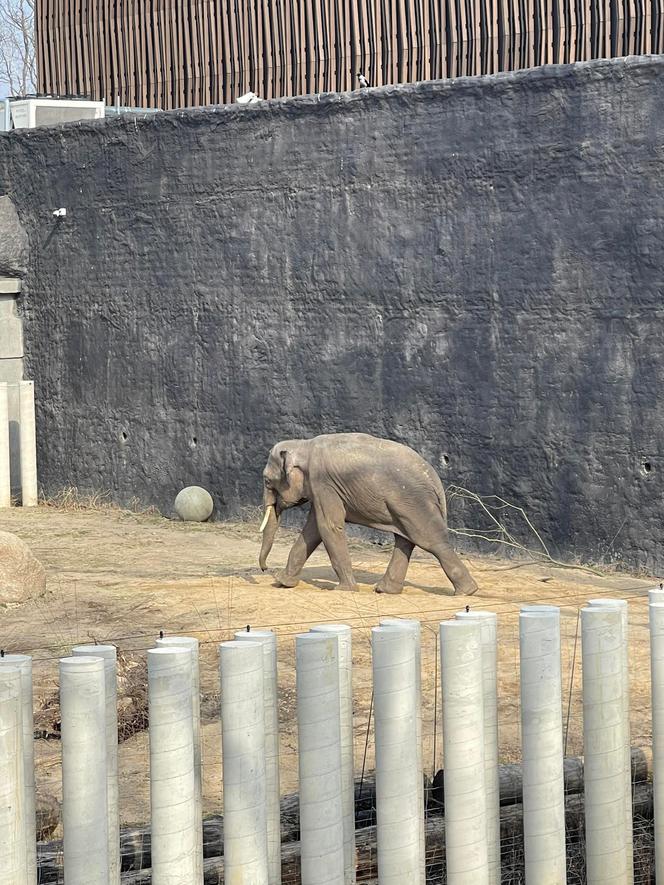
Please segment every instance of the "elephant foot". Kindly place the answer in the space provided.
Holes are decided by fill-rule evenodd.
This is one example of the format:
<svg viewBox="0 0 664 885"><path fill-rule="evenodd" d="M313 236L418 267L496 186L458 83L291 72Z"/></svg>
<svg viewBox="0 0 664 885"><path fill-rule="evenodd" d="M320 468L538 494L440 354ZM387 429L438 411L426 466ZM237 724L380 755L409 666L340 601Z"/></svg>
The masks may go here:
<svg viewBox="0 0 664 885"><path fill-rule="evenodd" d="M375 585L374 590L377 593L383 593L393 595L397 595L403 593L403 585L400 585L383 580L381 580Z"/></svg>
<svg viewBox="0 0 664 885"><path fill-rule="evenodd" d="M454 595L458 595L469 596L473 595L478 592L479 588L477 584L472 580L460 585L454 589Z"/></svg>
<svg viewBox="0 0 664 885"><path fill-rule="evenodd" d="M299 577L290 576L284 569L275 574L274 578L276 585L281 587L292 588L296 587L299 582Z"/></svg>
<svg viewBox="0 0 664 885"><path fill-rule="evenodd" d="M339 583L334 589L343 591L356 592L360 591L356 583L352 583L354 584L344 583Z"/></svg>

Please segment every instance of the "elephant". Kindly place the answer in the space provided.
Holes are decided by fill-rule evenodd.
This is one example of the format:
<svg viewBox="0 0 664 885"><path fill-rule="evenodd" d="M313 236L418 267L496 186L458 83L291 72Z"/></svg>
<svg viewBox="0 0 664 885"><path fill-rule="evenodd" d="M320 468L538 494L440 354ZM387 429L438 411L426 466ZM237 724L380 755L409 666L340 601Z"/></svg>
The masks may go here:
<svg viewBox="0 0 664 885"><path fill-rule="evenodd" d="M261 527L262 541L259 563L264 572L282 511L310 502L311 507L302 531L291 549L286 566L274 576L281 587L296 587L306 561L322 541L339 580L338 590L357 590L344 529L345 522L394 533L395 545L387 570L374 589L381 593L401 594L412 550L417 546L431 553L437 558L457 594L470 595L478 590L477 584L451 545L448 534L445 495L442 483L434 468L412 449L403 444L362 433L339 433L279 442L271 450L263 475L264 484L263 497L265 512Z"/></svg>

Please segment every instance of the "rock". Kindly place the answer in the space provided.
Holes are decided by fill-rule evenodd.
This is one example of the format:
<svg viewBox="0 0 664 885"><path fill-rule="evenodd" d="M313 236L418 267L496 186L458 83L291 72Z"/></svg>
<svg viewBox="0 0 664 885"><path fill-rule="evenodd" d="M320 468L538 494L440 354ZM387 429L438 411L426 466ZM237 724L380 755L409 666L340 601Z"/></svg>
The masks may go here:
<svg viewBox="0 0 664 885"><path fill-rule="evenodd" d="M32 553L27 544L18 537L7 532L0 531L0 604L17 603L25 602L44 593L46 585L46 577L44 568Z"/></svg>
<svg viewBox="0 0 664 885"><path fill-rule="evenodd" d="M203 522L211 517L214 507L214 502L209 492L202 488L197 486L189 486L180 491L175 500L174 507L175 511L181 520Z"/></svg>
<svg viewBox="0 0 664 885"><path fill-rule="evenodd" d="M29 244L27 234L20 222L13 204L9 197L3 195L0 199L0 277L21 277L25 275L27 269L28 251Z"/></svg>
<svg viewBox="0 0 664 885"><path fill-rule="evenodd" d="M40 792L36 797L36 821L37 841L44 841L49 840L60 823L61 815L60 805L56 798L48 794L44 794Z"/></svg>

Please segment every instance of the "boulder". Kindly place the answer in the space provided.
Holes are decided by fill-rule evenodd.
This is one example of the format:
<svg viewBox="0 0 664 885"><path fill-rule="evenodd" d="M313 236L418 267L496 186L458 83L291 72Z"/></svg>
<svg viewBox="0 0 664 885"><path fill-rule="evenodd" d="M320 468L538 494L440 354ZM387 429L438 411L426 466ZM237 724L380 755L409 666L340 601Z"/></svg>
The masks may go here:
<svg viewBox="0 0 664 885"><path fill-rule="evenodd" d="M213 512L214 508L214 503L212 497L208 491L198 486L190 486L181 490L175 499L174 506L175 511L181 520L203 522L209 519Z"/></svg>
<svg viewBox="0 0 664 885"><path fill-rule="evenodd" d="M20 222L13 203L8 196L0 196L0 277L23 277L27 271L28 249L28 239L27 234Z"/></svg>
<svg viewBox="0 0 664 885"><path fill-rule="evenodd" d="M44 568L30 550L27 544L18 537L8 532L0 531L0 604L21 603L44 593L46 584L46 577Z"/></svg>

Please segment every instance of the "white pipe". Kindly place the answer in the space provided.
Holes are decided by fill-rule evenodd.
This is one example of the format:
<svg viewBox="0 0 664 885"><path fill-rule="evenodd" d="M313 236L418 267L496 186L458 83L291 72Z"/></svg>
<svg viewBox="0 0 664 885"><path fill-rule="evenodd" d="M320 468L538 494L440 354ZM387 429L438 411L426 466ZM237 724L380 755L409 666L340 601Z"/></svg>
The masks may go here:
<svg viewBox="0 0 664 885"><path fill-rule="evenodd" d="M202 794L202 764L201 741L200 692L199 639L191 637L167 636L157 639L156 646L166 648L182 648L190 650L192 657L192 717L194 748L194 763L197 839L195 879L192 885L203 885L203 828L202 817L203 813Z"/></svg>
<svg viewBox="0 0 664 885"><path fill-rule="evenodd" d="M519 618L523 795L523 812L525 875L527 885L565 885L566 877L564 779L560 625L559 609L551 611L522 611Z"/></svg>
<svg viewBox="0 0 664 885"><path fill-rule="evenodd" d="M21 673L18 669L7 667L0 670L0 848L1 878L3 885L29 885L27 868L24 805L25 788L24 783Z"/></svg>
<svg viewBox="0 0 664 885"><path fill-rule="evenodd" d="M336 636L316 633L309 633L296 636L296 672L299 766L301 857L301 885L344 885L344 841L341 787L341 749L338 662L338 641Z"/></svg>
<svg viewBox="0 0 664 885"><path fill-rule="evenodd" d="M664 602L649 604L650 643L651 651L652 719L653 777L654 811L654 825L656 881L664 882Z"/></svg>
<svg viewBox="0 0 664 885"><path fill-rule="evenodd" d="M11 506L11 481L10 458L9 415L8 390L8 386L5 381L0 384L0 507L6 508Z"/></svg>
<svg viewBox="0 0 664 885"><path fill-rule="evenodd" d="M622 676L623 680L622 693L623 698L624 748L624 761L625 795L627 799L625 810L625 840L628 866L627 881L628 885L633 885L634 879L632 785L631 768L631 743L630 710L629 657L629 619L628 604L626 600L606 598L588 600L588 605L592 607L607 608L616 608L620 611L623 634L622 657Z"/></svg>
<svg viewBox="0 0 664 885"><path fill-rule="evenodd" d="M266 776L268 861L268 877L269 885L281 885L281 833L280 810L279 743L279 709L277 655L277 639L274 632L267 630L252 630L250 631L236 631L235 640L259 642L263 649L265 762Z"/></svg>
<svg viewBox="0 0 664 885"><path fill-rule="evenodd" d="M19 416L20 438L20 459L22 502L22 506L37 506L38 500L35 409L34 381L19 381Z"/></svg>
<svg viewBox="0 0 664 885"><path fill-rule="evenodd" d="M500 885L501 875L500 832L500 800L498 763L499 759L497 692L497 615L493 612L478 610L456 612L455 618L461 620L478 620L480 624L482 645L484 756L486 799L487 807L487 830L489 873L489 885Z"/></svg>
<svg viewBox="0 0 664 885"><path fill-rule="evenodd" d="M196 869L197 836L192 699L192 652L187 648L165 647L147 650L148 670L152 878L152 885L187 885L195 881Z"/></svg>
<svg viewBox="0 0 664 885"><path fill-rule="evenodd" d="M441 682L442 692L444 772L446 869L448 885L489 885L484 754L484 718L482 680L482 647L480 622L471 620L449 620L440 623Z"/></svg>
<svg viewBox="0 0 664 885"><path fill-rule="evenodd" d="M374 695L377 843L378 879L382 885L418 885L421 881L421 819L424 813L421 788L422 772L419 762L417 722L418 711L417 654L417 634L415 630L401 626L385 625L371 628Z"/></svg>
<svg viewBox="0 0 664 885"><path fill-rule="evenodd" d="M224 819L224 874L226 882L238 885L269 885L266 798L264 679L264 652L260 642L232 641L220 644L221 711Z"/></svg>
<svg viewBox="0 0 664 885"><path fill-rule="evenodd" d="M29 655L8 654L0 659L0 674L5 667L16 669L20 673L23 763L24 801L24 820L26 844L27 879L28 885L36 885L37 879L35 788L34 749L33 687L32 678L32 659Z"/></svg>
<svg viewBox="0 0 664 885"><path fill-rule="evenodd" d="M584 776L586 843L586 885L624 885L628 880L627 847L625 837L626 806L632 803L626 793L624 739L623 670L623 630L621 614L618 608L590 606L581 609L584 730Z"/></svg>
<svg viewBox="0 0 664 885"><path fill-rule="evenodd" d="M80 645L72 648L72 656L77 657L100 657L104 660L105 688L106 758L107 774L108 842L109 860L109 885L120 885L121 877L119 813L118 760L117 672L117 648L112 645Z"/></svg>
<svg viewBox="0 0 664 885"><path fill-rule="evenodd" d="M392 617L382 617L379 622L381 626L391 626L403 629L410 629L414 632L416 640L416 710L417 746L420 793L420 804L422 811L419 818L420 834L420 885L425 885L426 875L425 818L424 820L425 797L424 792L423 755L422 706L421 653L421 622L414 619L403 619Z"/></svg>
<svg viewBox="0 0 664 885"><path fill-rule="evenodd" d="M312 632L337 635L338 641L338 658L339 674L342 783L342 795L344 838L344 867L345 885L353 885L356 881L355 812L354 777L353 733L352 645L352 632L350 626L337 624L325 624L312 627Z"/></svg>
<svg viewBox="0 0 664 885"><path fill-rule="evenodd" d="M98 657L71 657L60 660L60 694L63 799L62 814L64 833L64 874L67 885L107 885L109 877L107 802L105 679L103 659Z"/></svg>

